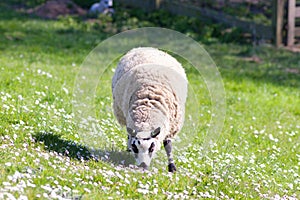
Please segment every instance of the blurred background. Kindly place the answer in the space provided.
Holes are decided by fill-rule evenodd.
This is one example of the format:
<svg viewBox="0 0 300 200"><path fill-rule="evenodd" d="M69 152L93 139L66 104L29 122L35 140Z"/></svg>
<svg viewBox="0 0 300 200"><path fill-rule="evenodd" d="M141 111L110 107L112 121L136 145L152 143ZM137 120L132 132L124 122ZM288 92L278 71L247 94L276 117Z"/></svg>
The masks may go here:
<svg viewBox="0 0 300 200"><path fill-rule="evenodd" d="M50 19L56 19L62 16L78 16L93 28L97 28L101 27L114 33L134 28L146 26L159 26L172 28L191 35L195 32L202 38L210 36L220 36L224 40L231 40L250 41L260 43L267 43L272 44L278 47L282 46L295 47L298 43L300 32L299 26L300 8L296 6L300 4L300 0L194 0L147 0L143 1L135 0L104 0L100 1L92 0L49 0L10 0L8 3L1 2L2 6L8 5L19 11L19 12ZM209 28L202 24L215 24ZM177 17L174 21L173 15Z"/></svg>

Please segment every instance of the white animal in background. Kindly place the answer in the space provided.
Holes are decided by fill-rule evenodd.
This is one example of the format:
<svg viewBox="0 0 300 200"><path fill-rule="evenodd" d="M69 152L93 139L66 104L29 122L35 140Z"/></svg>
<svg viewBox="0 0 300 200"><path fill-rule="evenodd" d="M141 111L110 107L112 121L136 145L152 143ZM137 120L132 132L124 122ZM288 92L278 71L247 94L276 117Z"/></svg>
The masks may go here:
<svg viewBox="0 0 300 200"><path fill-rule="evenodd" d="M114 11L112 7L113 5L113 0L102 0L98 3L94 3L89 10L89 13L92 14L96 14L105 13L103 14L109 13L113 13Z"/></svg>
<svg viewBox="0 0 300 200"><path fill-rule="evenodd" d="M185 107L188 81L184 70L180 63L175 58L160 50L149 47L142 47L133 49L123 56L119 62L112 80L113 106L115 116L120 124L127 127L128 137L128 150L134 153L137 164L145 169L149 167L152 159L163 143L168 159L168 171L173 173L176 169L172 154L172 140L176 134L180 131L184 123Z"/></svg>

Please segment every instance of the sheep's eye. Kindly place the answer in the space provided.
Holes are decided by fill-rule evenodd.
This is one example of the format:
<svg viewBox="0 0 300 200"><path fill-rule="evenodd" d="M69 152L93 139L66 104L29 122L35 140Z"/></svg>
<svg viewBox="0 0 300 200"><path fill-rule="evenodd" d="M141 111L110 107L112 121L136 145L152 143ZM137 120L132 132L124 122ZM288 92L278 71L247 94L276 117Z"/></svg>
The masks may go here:
<svg viewBox="0 0 300 200"><path fill-rule="evenodd" d="M154 142L152 142L150 147L149 148L149 153L152 153L154 150L155 145Z"/></svg>
<svg viewBox="0 0 300 200"><path fill-rule="evenodd" d="M132 144L132 149L134 153L138 153L138 149L136 145L134 144Z"/></svg>

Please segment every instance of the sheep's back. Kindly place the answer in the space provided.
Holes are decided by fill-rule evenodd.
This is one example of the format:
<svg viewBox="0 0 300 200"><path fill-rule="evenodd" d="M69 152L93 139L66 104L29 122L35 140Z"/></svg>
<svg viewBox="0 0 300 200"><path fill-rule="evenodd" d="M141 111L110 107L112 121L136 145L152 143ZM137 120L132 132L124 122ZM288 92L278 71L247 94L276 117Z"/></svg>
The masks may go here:
<svg viewBox="0 0 300 200"><path fill-rule="evenodd" d="M155 64L160 65L167 66L172 69L173 69L183 76L184 79L187 80L184 70L179 62L174 58L168 54L164 52L154 48L150 47L142 47L138 48L135 48L131 50L121 58L120 62L119 62L112 80L112 88L113 90L116 84L123 75L132 69L142 64Z"/></svg>

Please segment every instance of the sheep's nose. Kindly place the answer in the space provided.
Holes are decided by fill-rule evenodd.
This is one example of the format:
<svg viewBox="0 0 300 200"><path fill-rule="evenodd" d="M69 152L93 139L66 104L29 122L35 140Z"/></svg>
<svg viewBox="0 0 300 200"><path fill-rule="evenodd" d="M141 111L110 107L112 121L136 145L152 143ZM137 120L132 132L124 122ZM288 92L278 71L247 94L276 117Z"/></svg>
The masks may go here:
<svg viewBox="0 0 300 200"><path fill-rule="evenodd" d="M138 166L141 167L146 170L148 170L148 166L143 162Z"/></svg>

